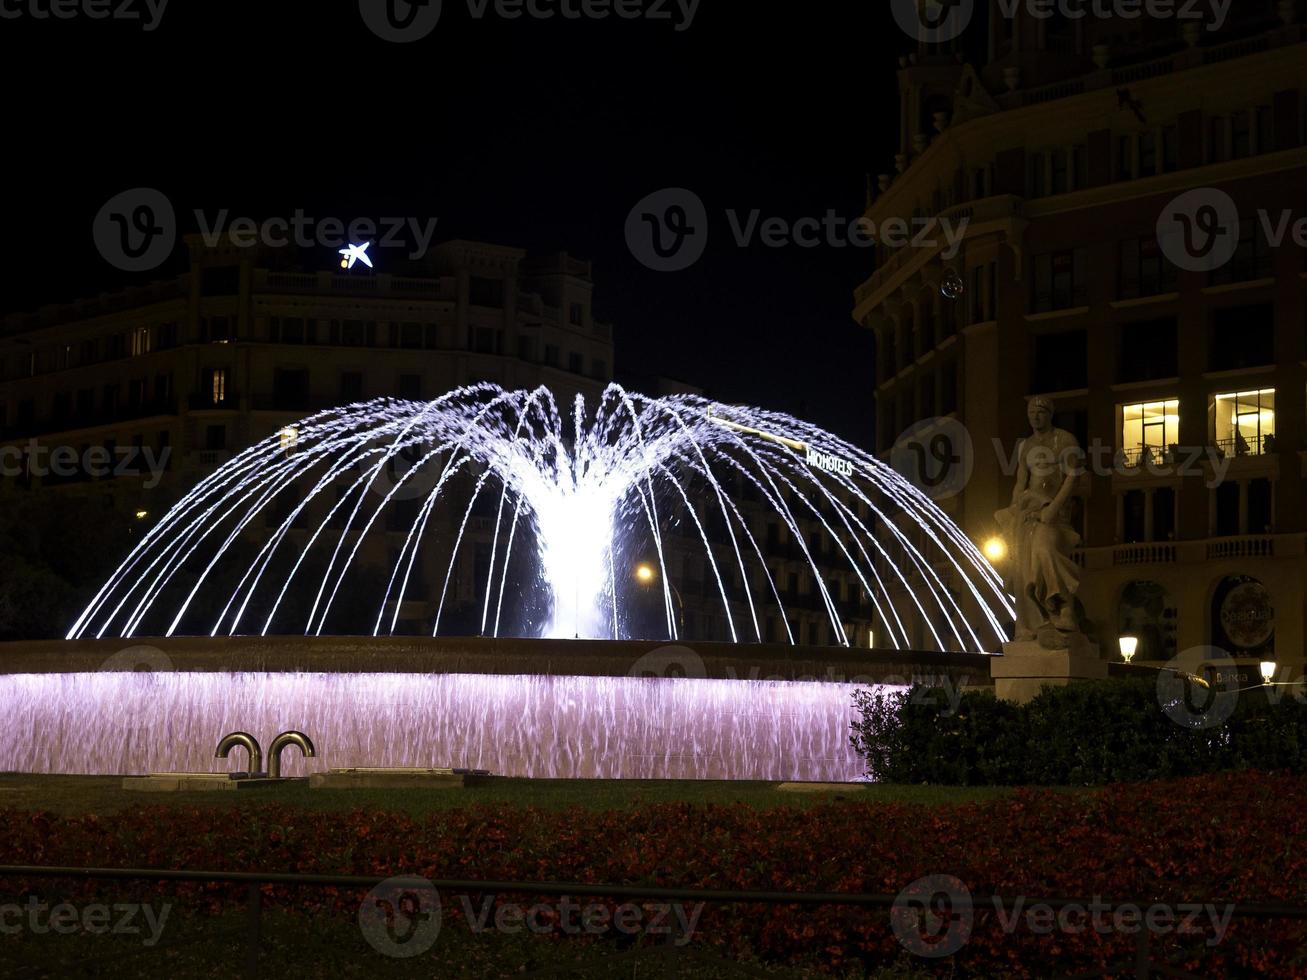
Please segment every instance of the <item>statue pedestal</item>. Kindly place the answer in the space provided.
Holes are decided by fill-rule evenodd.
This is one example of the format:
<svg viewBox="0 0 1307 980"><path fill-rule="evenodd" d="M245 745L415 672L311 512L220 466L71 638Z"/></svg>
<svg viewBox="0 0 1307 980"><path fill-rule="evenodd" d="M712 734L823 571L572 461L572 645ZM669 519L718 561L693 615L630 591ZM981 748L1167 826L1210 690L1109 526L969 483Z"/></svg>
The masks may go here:
<svg viewBox="0 0 1307 980"><path fill-rule="evenodd" d="M1045 648L1037 641L1021 641L1002 644L1002 656L991 657L990 670L998 698L1024 704L1033 699L1043 686L1064 686L1072 681L1106 679L1108 675L1108 663L1099 657L1097 645L1091 643L1081 634L1070 636L1067 648L1051 650Z"/></svg>

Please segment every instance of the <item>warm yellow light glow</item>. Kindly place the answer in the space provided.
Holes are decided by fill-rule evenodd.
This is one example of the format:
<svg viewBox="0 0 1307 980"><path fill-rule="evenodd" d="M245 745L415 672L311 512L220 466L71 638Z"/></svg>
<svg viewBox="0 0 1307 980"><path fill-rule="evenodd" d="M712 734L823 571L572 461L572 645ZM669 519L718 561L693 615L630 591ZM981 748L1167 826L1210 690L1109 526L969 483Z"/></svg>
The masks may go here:
<svg viewBox="0 0 1307 980"><path fill-rule="evenodd" d="M1137 637L1128 635L1119 637L1119 647L1123 661L1130 664L1137 651L1139 641Z"/></svg>
<svg viewBox="0 0 1307 980"><path fill-rule="evenodd" d="M298 428L290 425L280 430L279 435L281 449L288 452L298 441Z"/></svg>
<svg viewBox="0 0 1307 980"><path fill-rule="evenodd" d="M1270 661L1261 661L1260 668L1261 675L1265 683L1270 683L1274 677L1277 666L1276 662Z"/></svg>
<svg viewBox="0 0 1307 980"><path fill-rule="evenodd" d="M655 572L652 566L647 563L642 563L636 566L635 573L635 577L641 584L647 584L653 581L656 576Z"/></svg>
<svg viewBox="0 0 1307 980"><path fill-rule="evenodd" d="M1007 555L1007 547L1005 541L1000 537L995 536L987 540L983 546L983 551L987 559L993 562L1001 561Z"/></svg>
<svg viewBox="0 0 1307 980"><path fill-rule="evenodd" d="M135 511L135 516L138 520L146 518L148 515L148 511L143 509Z"/></svg>

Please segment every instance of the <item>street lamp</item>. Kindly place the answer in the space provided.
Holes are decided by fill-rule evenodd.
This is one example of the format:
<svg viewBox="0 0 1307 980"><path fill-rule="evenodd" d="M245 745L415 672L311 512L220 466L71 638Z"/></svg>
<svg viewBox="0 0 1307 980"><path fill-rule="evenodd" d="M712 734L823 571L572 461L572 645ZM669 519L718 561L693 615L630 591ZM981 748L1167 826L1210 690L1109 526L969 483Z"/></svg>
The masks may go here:
<svg viewBox="0 0 1307 980"><path fill-rule="evenodd" d="M1005 559L1007 552L1007 547L1003 538L996 536L988 539L983 546L983 551L986 557L991 563L995 563Z"/></svg>
<svg viewBox="0 0 1307 980"><path fill-rule="evenodd" d="M1276 673L1277 665L1276 661L1261 661L1259 666L1261 675L1265 684L1271 684Z"/></svg>
<svg viewBox="0 0 1307 980"><path fill-rule="evenodd" d="M655 582L658 576L654 565L648 562L640 562L635 566L634 576L639 585L650 586ZM669 578L667 583L676 600L678 613L678 626L680 630L684 631L684 608L681 596L675 585Z"/></svg>
<svg viewBox="0 0 1307 980"><path fill-rule="evenodd" d="M1137 651L1139 642L1138 637L1130 635L1120 636L1118 642L1121 655L1123 660L1126 664L1130 664Z"/></svg>

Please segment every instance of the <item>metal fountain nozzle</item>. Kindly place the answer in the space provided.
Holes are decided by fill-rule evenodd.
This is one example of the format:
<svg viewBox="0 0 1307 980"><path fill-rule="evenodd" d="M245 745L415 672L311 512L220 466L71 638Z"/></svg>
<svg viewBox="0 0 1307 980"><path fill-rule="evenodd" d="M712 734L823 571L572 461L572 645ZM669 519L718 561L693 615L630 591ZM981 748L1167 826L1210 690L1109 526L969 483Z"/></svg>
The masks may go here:
<svg viewBox="0 0 1307 980"><path fill-rule="evenodd" d="M235 731L223 736L219 742L215 754L215 758L228 758L232 748L245 748L249 756L249 773L251 777L262 775L263 771L263 751L256 737L244 731Z"/></svg>
<svg viewBox="0 0 1307 980"><path fill-rule="evenodd" d="M288 730L277 735L269 746L269 777L274 779L281 778L281 753L287 747L293 745L301 749L304 758L315 757L316 753L312 740L304 733L294 730Z"/></svg>

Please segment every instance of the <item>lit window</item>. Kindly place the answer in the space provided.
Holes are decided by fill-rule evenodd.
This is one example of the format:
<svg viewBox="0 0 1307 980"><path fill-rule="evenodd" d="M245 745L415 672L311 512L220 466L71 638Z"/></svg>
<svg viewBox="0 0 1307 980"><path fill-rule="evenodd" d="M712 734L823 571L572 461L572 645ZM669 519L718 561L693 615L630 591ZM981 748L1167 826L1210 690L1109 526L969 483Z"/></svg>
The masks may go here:
<svg viewBox="0 0 1307 980"><path fill-rule="evenodd" d="M140 356L149 353L151 349L151 344L150 331L148 327L141 327L133 330L130 335L131 341L131 352L132 356Z"/></svg>
<svg viewBox="0 0 1307 980"><path fill-rule="evenodd" d="M220 405L224 403L226 399L226 389L227 373L226 369L214 369L211 373L211 389L212 403L215 405Z"/></svg>
<svg viewBox="0 0 1307 980"><path fill-rule="evenodd" d="M1146 455L1159 462L1171 446L1179 442L1179 399L1163 400L1122 406L1122 449L1129 463L1141 462Z"/></svg>
<svg viewBox="0 0 1307 980"><path fill-rule="evenodd" d="M1215 437L1217 446L1228 456L1260 455L1274 450L1275 416L1275 389L1265 389L1244 392L1216 394L1215 399Z"/></svg>

